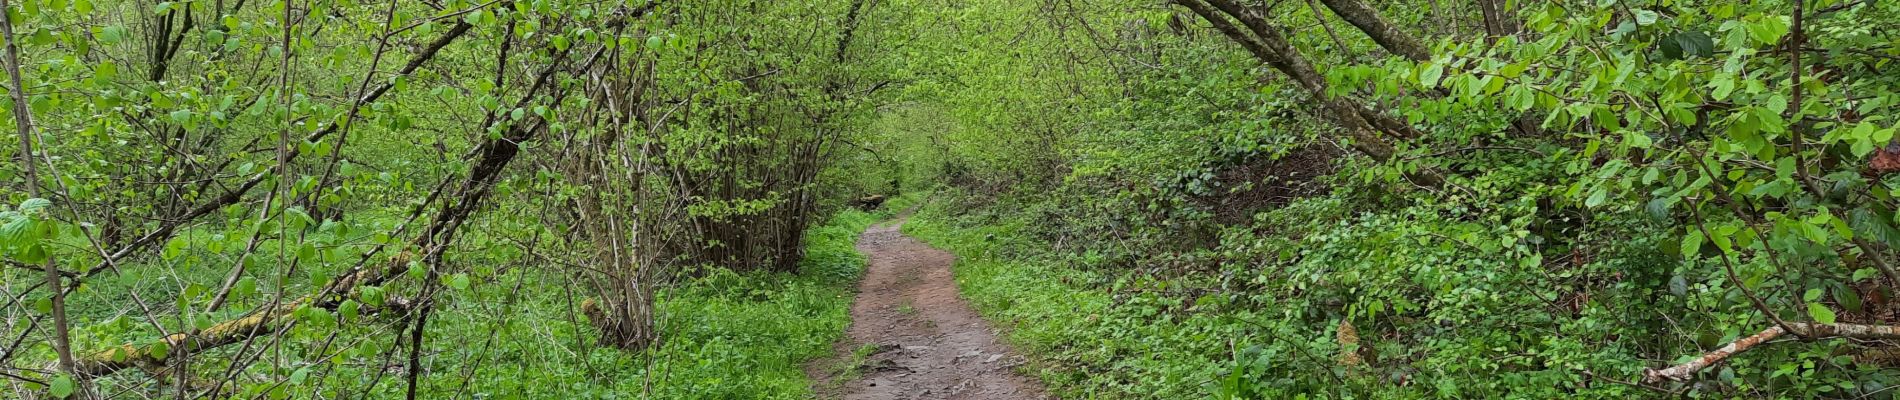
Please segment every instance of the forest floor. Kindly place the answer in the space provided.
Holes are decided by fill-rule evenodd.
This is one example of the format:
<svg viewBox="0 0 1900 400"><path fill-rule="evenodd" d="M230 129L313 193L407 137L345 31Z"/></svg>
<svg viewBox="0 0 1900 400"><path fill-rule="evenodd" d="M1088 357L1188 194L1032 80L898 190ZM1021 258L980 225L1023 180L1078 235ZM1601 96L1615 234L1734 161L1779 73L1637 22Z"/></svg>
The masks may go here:
<svg viewBox="0 0 1900 400"><path fill-rule="evenodd" d="M860 236L855 248L868 257L868 266L851 309L852 322L843 341L834 346L834 357L808 365L807 372L821 386L816 390L824 398L861 399L1050 399L1038 381L1013 372L1012 367L1023 363L1025 359L999 340L990 326L960 297L951 269L955 256L900 233L900 229L910 213L906 212L891 221L871 226Z"/></svg>

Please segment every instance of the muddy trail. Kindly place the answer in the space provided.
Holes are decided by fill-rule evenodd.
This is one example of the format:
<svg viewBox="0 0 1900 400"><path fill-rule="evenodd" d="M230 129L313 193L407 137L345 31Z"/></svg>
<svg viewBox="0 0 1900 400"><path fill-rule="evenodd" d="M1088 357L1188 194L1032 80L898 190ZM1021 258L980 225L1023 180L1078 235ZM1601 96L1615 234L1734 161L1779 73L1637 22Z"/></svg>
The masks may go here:
<svg viewBox="0 0 1900 400"><path fill-rule="evenodd" d="M860 399L1051 399L1038 382L1012 371L1025 360L998 340L993 329L960 296L950 268L955 256L900 233L899 228L907 219L907 215L871 227L861 234L855 248L868 258L868 267L851 310L853 319L845 339L834 347L834 357L812 364L807 371L820 386L816 389L822 398L855 400Z"/></svg>

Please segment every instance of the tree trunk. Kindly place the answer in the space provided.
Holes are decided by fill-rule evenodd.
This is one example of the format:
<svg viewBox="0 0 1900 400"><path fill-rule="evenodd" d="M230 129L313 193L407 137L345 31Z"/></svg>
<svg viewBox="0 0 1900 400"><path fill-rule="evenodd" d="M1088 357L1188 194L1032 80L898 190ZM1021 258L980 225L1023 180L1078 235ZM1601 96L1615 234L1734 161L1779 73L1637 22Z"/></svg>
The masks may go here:
<svg viewBox="0 0 1900 400"><path fill-rule="evenodd" d="M1323 76L1290 43L1275 27L1230 0L1173 0L1200 16L1229 38L1239 43L1257 58L1290 78L1321 105L1332 116L1331 120L1343 130L1353 149L1380 161L1388 161L1394 157L1395 150L1381 138L1381 132L1402 137L1409 135L1382 129L1364 115L1370 108L1353 99L1332 95ZM1442 183L1442 178L1432 171L1420 171L1410 176L1422 185L1436 186ZM1251 37L1230 22L1221 12L1233 17L1249 28L1253 34Z"/></svg>
<svg viewBox="0 0 1900 400"><path fill-rule="evenodd" d="M650 267L653 263L645 247L638 243L646 226L637 204L603 198L602 193L612 193L616 187L627 187L635 198L641 197L641 189L634 180L641 179L642 171L631 171L632 178L623 183L613 172L617 168L634 169L638 167L611 165L618 135L600 135L597 143L583 145L577 165L567 173L579 178L585 188L578 199L580 218L577 222L586 236L586 243L592 247L592 256L583 261L592 265L597 276L599 301L583 302L582 310L599 330L602 345L628 350L645 349L656 341Z"/></svg>
<svg viewBox="0 0 1900 400"><path fill-rule="evenodd" d="M1320 0L1324 4L1337 15L1365 33L1383 48L1392 53L1416 61L1425 61L1431 58L1429 49L1418 40L1407 34L1388 21L1375 9L1362 0Z"/></svg>
<svg viewBox="0 0 1900 400"><path fill-rule="evenodd" d="M1429 62L1432 57L1429 49L1422 42L1399 29L1363 0L1321 0L1327 7L1371 38L1383 48L1392 53L1416 62ZM1536 136L1541 131L1532 114L1526 113L1518 116L1511 121L1511 129L1525 136ZM1373 116L1367 118L1388 131L1392 131L1394 125L1409 127L1393 118L1384 118L1384 114L1368 110L1361 113ZM1487 29L1492 31L1494 18L1493 11L1487 11L1486 18ZM1494 5L1481 3L1480 8L1487 10L1495 10ZM1492 0L1481 0L1481 2L1490 3ZM1493 30L1495 32L1505 32L1502 30ZM1446 93L1440 90L1439 95Z"/></svg>
<svg viewBox="0 0 1900 400"><path fill-rule="evenodd" d="M1512 12L1497 0L1477 0L1477 7L1482 15L1482 20L1486 35L1486 43L1494 43L1503 36L1515 35L1519 30L1517 21Z"/></svg>

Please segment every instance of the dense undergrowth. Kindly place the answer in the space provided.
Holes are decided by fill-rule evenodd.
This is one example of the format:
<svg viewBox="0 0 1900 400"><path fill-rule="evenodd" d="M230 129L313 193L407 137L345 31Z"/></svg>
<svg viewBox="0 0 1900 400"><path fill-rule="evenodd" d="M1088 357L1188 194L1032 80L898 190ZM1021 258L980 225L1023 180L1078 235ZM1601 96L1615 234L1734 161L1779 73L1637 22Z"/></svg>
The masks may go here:
<svg viewBox="0 0 1900 400"><path fill-rule="evenodd" d="M971 42L1009 41L1003 48L968 47L973 63L951 63L954 88L920 91L938 98L884 116L890 125L941 127L924 142L885 141L898 163L910 163L905 181L937 180L952 187L910 229L966 257L957 266L964 288L984 313L1014 327L1012 337L1050 368L1039 372L1069 395L1112 398L1892 398L1900 378L1899 270L1900 148L1894 111L1900 6L1853 0L1446 2L1170 0L1043 3L976 2L951 22L977 27Z"/></svg>
<svg viewBox="0 0 1900 400"><path fill-rule="evenodd" d="M569 316L523 314L508 320L519 321L510 329L497 329L497 350L469 352L472 357L488 357L497 367L488 368L481 380L467 382L467 393L488 398L535 398L810 399L814 385L804 372L805 362L827 355L848 324L853 285L865 266L865 258L853 248L859 233L913 201L908 197L891 201L887 207L869 212L847 208L807 234L807 255L797 274L715 269L660 292L658 326L664 339L660 345L643 353L630 354L574 341L587 337L585 326L557 323ZM491 330L478 313L459 324L449 321L439 334L443 341L469 343ZM565 310L561 297L531 295L521 310ZM435 382L438 394L455 392L462 381L443 376Z"/></svg>
<svg viewBox="0 0 1900 400"><path fill-rule="evenodd" d="M898 186L858 180L850 171L868 164L859 139L902 71L887 52L913 21L910 1L404 1L300 0L236 1L0 0L1 121L0 206L0 398L99 400L109 398L809 398L801 361L824 353L846 324L849 283L862 267L850 244L862 226L888 214L847 210L853 198L900 193Z"/></svg>
<svg viewBox="0 0 1900 400"><path fill-rule="evenodd" d="M712 267L659 290L657 324L664 340L657 346L642 352L626 352L597 345L588 318L573 312L587 294L566 290L531 290L567 286L567 278L548 269L512 268L476 278L481 284L448 293L425 334L432 351L424 367L439 373L423 375L421 391L459 398L519 399L736 398L802 399L812 396L812 383L803 370L806 361L828 354L848 322L853 284L863 270L865 259L853 249L859 232L915 201L914 196L895 199L877 211L842 210L806 235L806 255L797 274L757 270L741 272ZM402 397L405 390L398 359L391 361L389 344L368 340L388 333L390 316L314 315L286 334L291 338L328 337L335 343L330 360L309 359L287 365L283 373L291 378L283 384L240 395L261 395L276 398ZM92 328L79 332L80 343L111 343L119 338L152 336L152 328L112 311L112 305L130 298L100 295L72 305L75 319ZM145 297L178 295L164 292L169 285L137 284L134 278L91 289L106 293L142 293ZM186 269L204 276L165 277L158 281L178 280L179 286L199 288L222 277L209 269ZM160 271L157 267L127 266L135 271ZM128 383L143 379L128 375ZM302 353L316 349L296 347Z"/></svg>
<svg viewBox="0 0 1900 400"><path fill-rule="evenodd" d="M836 209L935 184L948 187L909 229L966 257L957 267L966 293L1039 359L1037 373L1076 398L1389 398L1893 398L1900 373L1900 83L1900 2L1864 0L1392 0L1159 0L277 1L3 0L5 87L0 173L0 396L32 398L548 397L795 398L811 395L798 366L838 337L859 263L848 240L878 215Z"/></svg>
<svg viewBox="0 0 1900 400"><path fill-rule="evenodd" d="M1037 360L1032 369L1059 391L1076 398L1608 398L1657 397L1664 393L1635 386L1638 372L1663 356L1689 353L1751 332L1731 331L1728 337L1688 334L1718 321L1696 311L1719 299L1706 292L1689 290L1653 266L1666 262L1658 234L1608 225L1577 238L1602 250L1570 253L1551 271L1511 232L1438 216L1459 209L1457 204L1426 204L1381 210L1348 193L1310 198L1259 215L1256 223L1220 229L1203 249L1165 254L1180 231L1127 240L1085 241L1069 234L1088 229L1072 222L1103 220L1062 214L1060 197L1025 194L996 199L945 192L907 225L905 231L956 253L959 286L985 316L1008 328L1010 339ZM1715 373L1739 383L1751 378L1773 382L1765 390L1881 396L1894 377L1878 367L1855 366L1842 339L1764 349L1728 364Z"/></svg>

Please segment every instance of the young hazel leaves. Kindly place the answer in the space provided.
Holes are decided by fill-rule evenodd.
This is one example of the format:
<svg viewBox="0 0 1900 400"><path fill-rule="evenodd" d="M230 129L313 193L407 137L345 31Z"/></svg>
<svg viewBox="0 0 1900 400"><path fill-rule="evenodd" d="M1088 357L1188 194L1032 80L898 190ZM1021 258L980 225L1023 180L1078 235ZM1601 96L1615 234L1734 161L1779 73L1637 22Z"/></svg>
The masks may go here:
<svg viewBox="0 0 1900 400"><path fill-rule="evenodd" d="M1817 322L1825 324L1832 324L1836 322L1837 315L1830 309L1821 303L1809 302L1807 308L1809 315Z"/></svg>
<svg viewBox="0 0 1900 400"><path fill-rule="evenodd" d="M50 382L48 394L56 398L67 398L74 394L76 389L75 382L71 377L64 374L60 374Z"/></svg>
<svg viewBox="0 0 1900 400"><path fill-rule="evenodd" d="M1691 30L1680 32L1661 38L1658 44L1666 59L1685 59L1699 57L1709 57L1713 55L1714 45L1713 39L1702 31ZM1726 93L1721 93L1718 98L1726 97Z"/></svg>

